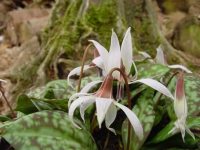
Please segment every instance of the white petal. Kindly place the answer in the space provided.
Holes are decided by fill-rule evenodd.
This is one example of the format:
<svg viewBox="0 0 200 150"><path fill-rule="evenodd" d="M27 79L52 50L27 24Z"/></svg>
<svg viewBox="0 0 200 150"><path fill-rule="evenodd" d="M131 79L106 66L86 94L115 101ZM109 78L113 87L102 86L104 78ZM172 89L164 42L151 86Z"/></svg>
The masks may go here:
<svg viewBox="0 0 200 150"><path fill-rule="evenodd" d="M163 51L161 45L156 49L157 51L157 53L155 59L157 64L158 63L163 65L167 65L165 59Z"/></svg>
<svg viewBox="0 0 200 150"><path fill-rule="evenodd" d="M178 119L185 118L187 117L187 103L185 97L184 98L180 100L179 98L179 101L176 97L175 99L174 104L174 110L176 115Z"/></svg>
<svg viewBox="0 0 200 150"><path fill-rule="evenodd" d="M7 81L2 79L0 79L0 82L7 83Z"/></svg>
<svg viewBox="0 0 200 150"><path fill-rule="evenodd" d="M115 32L112 29L111 44L109 54L108 60L106 68L106 72L108 73L111 69L117 67L115 68L120 68L121 64L121 56L120 47L119 43L118 38ZM121 74L117 71L113 72L113 77L117 79L119 79L120 75Z"/></svg>
<svg viewBox="0 0 200 150"><path fill-rule="evenodd" d="M131 69L133 56L132 55L132 50L133 52L132 46L132 42L130 30L131 28L129 27L127 31L126 32L126 33L122 42L121 50L121 54L123 65L125 66L125 70L127 74L129 74Z"/></svg>
<svg viewBox="0 0 200 150"><path fill-rule="evenodd" d="M81 104L86 100L82 97L77 99L70 105L68 113L69 118L74 125L75 126L79 128L81 128L76 124L75 123L73 120L73 116L75 109L81 105Z"/></svg>
<svg viewBox="0 0 200 150"><path fill-rule="evenodd" d="M116 117L117 113L117 109L115 105L111 104L110 107L107 112L105 118L105 124L107 128L108 129L115 134L116 134L115 130L112 128L110 128L110 126L114 121Z"/></svg>
<svg viewBox="0 0 200 150"><path fill-rule="evenodd" d="M104 63L104 66L106 66L108 58L108 52L102 45L97 42L93 40L88 40L93 43L97 50Z"/></svg>
<svg viewBox="0 0 200 150"><path fill-rule="evenodd" d="M94 81L89 83L85 86L84 86L80 92L81 93L88 93L91 89L92 88L103 81L100 80L98 81Z"/></svg>
<svg viewBox="0 0 200 150"><path fill-rule="evenodd" d="M175 65L168 65L169 68L176 69L180 69L186 72L187 73L192 73L188 68L182 65L177 65L179 64Z"/></svg>
<svg viewBox="0 0 200 150"><path fill-rule="evenodd" d="M180 128L179 128L181 132L181 137L182 135L183 142L186 142L184 141L185 133L185 126L184 125L180 125Z"/></svg>
<svg viewBox="0 0 200 150"><path fill-rule="evenodd" d="M98 57L97 57L91 61L95 64L95 65L105 71L105 68L103 60L100 56Z"/></svg>
<svg viewBox="0 0 200 150"><path fill-rule="evenodd" d="M72 101L74 101L77 97L84 96L90 96L92 94L84 93L76 93L72 95L69 99L68 103L68 107L70 107Z"/></svg>
<svg viewBox="0 0 200 150"><path fill-rule="evenodd" d="M195 136L194 135L187 126L185 128L187 133L195 140Z"/></svg>
<svg viewBox="0 0 200 150"><path fill-rule="evenodd" d="M4 39L4 36L0 36L0 41L1 43Z"/></svg>
<svg viewBox="0 0 200 150"><path fill-rule="evenodd" d="M97 96L96 100L96 104L97 118L99 124L99 128L101 128L101 125L109 108L111 104L113 101L112 99L104 98L98 98Z"/></svg>
<svg viewBox="0 0 200 150"><path fill-rule="evenodd" d="M164 95L169 97L174 100L174 98L170 91L162 84L159 82L155 80L148 78L146 79L142 79L131 82L132 83L138 83L139 82L147 85L148 86L149 86L154 89L158 91Z"/></svg>
<svg viewBox="0 0 200 150"><path fill-rule="evenodd" d="M68 85L72 86L71 82L70 81L70 77L74 75L80 75L81 67L82 66L75 68L69 73L67 78L68 84ZM83 69L83 71L88 70L86 69L92 68L88 65L85 65Z"/></svg>
<svg viewBox="0 0 200 150"><path fill-rule="evenodd" d="M84 117L84 113L85 111L89 106L95 102L95 98L93 97L88 97L88 99L84 101L80 107L80 113L81 117L83 120L84 121L85 121Z"/></svg>
<svg viewBox="0 0 200 150"><path fill-rule="evenodd" d="M150 59L151 57L149 54L143 51L139 51L138 53L142 55L145 59Z"/></svg>
<svg viewBox="0 0 200 150"><path fill-rule="evenodd" d="M143 129L142 124L141 124L139 119L138 118L135 114L135 113L125 106L119 103L115 102L114 103L115 105L119 107L119 108L123 110L123 111L126 115L130 122L134 130L136 135L138 136L140 140L143 139Z"/></svg>

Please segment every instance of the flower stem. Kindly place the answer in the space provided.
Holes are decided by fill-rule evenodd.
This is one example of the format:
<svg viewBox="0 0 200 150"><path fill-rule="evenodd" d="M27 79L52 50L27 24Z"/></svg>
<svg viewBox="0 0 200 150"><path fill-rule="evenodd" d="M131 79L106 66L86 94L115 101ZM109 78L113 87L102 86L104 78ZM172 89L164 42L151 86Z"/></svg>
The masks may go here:
<svg viewBox="0 0 200 150"><path fill-rule="evenodd" d="M0 82L0 91L2 96L10 110L12 118L15 118L16 116L13 109L12 108L9 102L8 101L8 100L5 95L4 89L1 84Z"/></svg>
<svg viewBox="0 0 200 150"><path fill-rule="evenodd" d="M128 84L128 79L126 74L119 68L113 68L109 73L109 75L113 75L111 74L115 71L119 71L123 78L125 83L127 96L128 100L128 107L131 111L131 97L130 90ZM128 126L128 130L127 145L127 150L129 150L130 144L131 129L131 125L129 121Z"/></svg>
<svg viewBox="0 0 200 150"><path fill-rule="evenodd" d="M83 74L84 65L85 61L89 48L92 44L89 44L86 48L84 52L83 58L82 61L80 74L78 83L77 92L81 91L80 90L81 85L81 81Z"/></svg>
<svg viewBox="0 0 200 150"><path fill-rule="evenodd" d="M179 73L177 72L176 72L172 74L167 81L165 85L168 86L171 81L173 78L175 76ZM155 99L155 103L154 107L156 108L160 99L162 98L163 94L159 93L159 96Z"/></svg>

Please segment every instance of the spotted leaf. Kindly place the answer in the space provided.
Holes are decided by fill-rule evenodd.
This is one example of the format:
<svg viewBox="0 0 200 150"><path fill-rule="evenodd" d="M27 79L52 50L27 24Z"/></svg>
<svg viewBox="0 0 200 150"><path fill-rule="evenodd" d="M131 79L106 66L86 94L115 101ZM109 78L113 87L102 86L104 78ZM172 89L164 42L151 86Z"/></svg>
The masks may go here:
<svg viewBox="0 0 200 150"><path fill-rule="evenodd" d="M143 144L148 136L153 126L155 118L155 113L153 109L154 105L153 101L154 91L154 90L147 88L144 92L143 91L137 100L137 102L132 111L136 112L135 113L138 117L142 124L144 132L144 138L141 140L138 139L135 134L133 130L130 132L132 132L131 135L132 135L130 141L130 149L134 149L135 150L140 149L140 148ZM128 124L127 120L125 120L122 126L122 137L125 148L127 143L128 129Z"/></svg>
<svg viewBox="0 0 200 150"><path fill-rule="evenodd" d="M82 129L75 128L72 124L65 112L57 111L51 112L53 111L42 111L22 117L15 121L6 124L1 126L0 129L1 132L0 135L4 138L17 150L27 150L27 148L30 150L39 150L43 149L48 150L48 149L55 150L78 149L93 150L97 149L94 141L90 133L81 125ZM79 124L81 123L77 122Z"/></svg>

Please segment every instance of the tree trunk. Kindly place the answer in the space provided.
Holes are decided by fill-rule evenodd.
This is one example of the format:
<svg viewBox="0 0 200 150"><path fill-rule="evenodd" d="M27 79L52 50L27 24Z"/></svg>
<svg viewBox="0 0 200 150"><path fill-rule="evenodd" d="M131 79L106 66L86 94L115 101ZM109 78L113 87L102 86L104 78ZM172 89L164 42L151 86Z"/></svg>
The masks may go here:
<svg viewBox="0 0 200 150"><path fill-rule="evenodd" d="M114 29L120 37L121 40L124 32L128 27L132 27L132 31L134 47L134 53L138 50L146 51L154 57L156 52L155 50L161 43L171 61L173 61L185 63L185 59L189 59L180 52L174 49L161 32L157 19L156 12L154 8L152 0L57 0L57 1L53 10L50 22L48 26L41 36L41 51L32 61L18 69L20 73L15 71L16 68L9 74L4 75L4 77L10 78L13 83L16 83L11 92L12 99L16 99L17 95L33 85L37 86L45 84L49 79L58 79L58 65L60 57L65 57L63 62L76 57L76 60L82 56L84 48L89 44L87 40L92 39L97 40L108 48L110 43L111 29ZM189 63L192 61L190 58Z"/></svg>

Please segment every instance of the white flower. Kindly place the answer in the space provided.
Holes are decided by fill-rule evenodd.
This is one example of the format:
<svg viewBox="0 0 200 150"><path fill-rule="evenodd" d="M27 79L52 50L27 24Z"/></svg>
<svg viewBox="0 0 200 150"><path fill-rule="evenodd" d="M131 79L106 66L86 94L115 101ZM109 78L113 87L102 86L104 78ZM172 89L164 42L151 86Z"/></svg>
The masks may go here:
<svg viewBox="0 0 200 150"><path fill-rule="evenodd" d="M77 107L80 107L80 113L83 120L84 120L84 112L91 104L95 103L96 106L97 118L100 129L103 121L105 120L105 124L107 128L111 131L115 133L115 130L110 127L110 126L114 121L116 117L117 113L117 108L119 108L125 113L131 124L135 132L139 139L143 139L143 128L139 120L135 114L135 113L125 106L115 101L112 96L113 78L112 76L108 75L97 92L93 94L83 93L78 93L74 95L70 98L69 105L69 117L73 123L74 125L78 127L73 121L73 116L74 112Z"/></svg>
<svg viewBox="0 0 200 150"><path fill-rule="evenodd" d="M124 38L122 42L121 49L120 46L119 41L117 36L115 32L112 29L111 41L109 53L106 48L104 48L101 44L96 41L92 40L88 40L93 43L97 50L99 54L99 56L92 60L92 63L96 66L100 68L101 68L104 77L109 73L111 69L116 68L124 68L127 75L129 75L131 70L132 64L135 68L135 71L137 75L137 70L133 60L132 51L132 43L131 34L130 32L131 28L129 27L126 32ZM70 72L68 76L68 82L72 75L79 74L81 69L81 67L77 67ZM119 72L115 72L114 71L113 76L115 79L120 80L120 74ZM86 65L85 67L84 65L84 70L86 70L94 66L90 66Z"/></svg>
<svg viewBox="0 0 200 150"><path fill-rule="evenodd" d="M165 58L162 47L161 48L161 44L156 50L157 50L157 53L155 59L156 63L157 63L167 66L172 69L180 69L186 72L187 73L192 73L189 69L182 65L178 64L172 65L168 65Z"/></svg>
<svg viewBox="0 0 200 150"><path fill-rule="evenodd" d="M155 80L149 78L145 79L136 80L137 74L137 69L135 64L133 60L133 56L132 51L133 51L132 47L132 43L131 34L130 32L131 28L129 27L126 32L122 42L121 49L120 46L119 41L117 36L115 32L113 30L112 32L110 49L109 53L102 45L97 42L93 40L89 40L93 43L97 50L99 54L99 56L92 61L93 63L94 64L102 70L104 77L109 73L111 69L115 68L119 68L124 69L125 72L129 79L129 83L131 84L140 82L141 83L145 84L167 96L173 99L173 97L169 90L163 85L159 82ZM120 76L119 72L114 72L112 76L120 82L119 91L117 91L118 95L123 92L123 81L121 77ZM87 93L92 87L101 82L100 80L98 81L94 81L86 85L81 91L81 93ZM73 70L72 70L68 76L68 81L70 77L70 76L81 73L80 72L81 67L78 67ZM135 70L135 78L131 78L130 73L132 65L134 66ZM90 68L87 64L84 68L84 70L86 70ZM120 99L121 96L120 96L116 99Z"/></svg>
<svg viewBox="0 0 200 150"><path fill-rule="evenodd" d="M184 142L185 133L185 129L187 133L191 135L194 140L195 138L193 134L187 126L186 123L187 113L188 113L186 97L185 98L184 83L184 79L183 72L180 72L178 75L178 79L177 79L175 95L174 106L175 113L177 117L177 122L176 120L174 128L168 133L175 133L179 131L181 132L182 138Z"/></svg>

